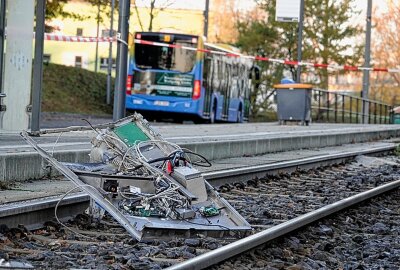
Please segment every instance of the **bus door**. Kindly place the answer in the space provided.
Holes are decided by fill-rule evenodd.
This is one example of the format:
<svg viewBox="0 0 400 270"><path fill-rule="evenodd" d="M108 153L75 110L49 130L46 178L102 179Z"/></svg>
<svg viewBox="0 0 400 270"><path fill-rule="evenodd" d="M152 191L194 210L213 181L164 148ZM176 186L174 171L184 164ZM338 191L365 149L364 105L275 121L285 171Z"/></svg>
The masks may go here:
<svg viewBox="0 0 400 270"><path fill-rule="evenodd" d="M223 66L224 66L224 71L223 75L224 77L223 94L224 98L223 107L222 113L223 111L222 119L224 120L228 120L229 111L230 95L231 89L230 91L231 86L232 66L230 63L225 62Z"/></svg>
<svg viewBox="0 0 400 270"><path fill-rule="evenodd" d="M213 83L213 73L214 71L212 58L210 57L206 57L204 61L203 78L203 86L205 90L204 106L203 115L208 117L209 116L212 108L211 109L212 103L211 105L212 100L213 88L212 81Z"/></svg>

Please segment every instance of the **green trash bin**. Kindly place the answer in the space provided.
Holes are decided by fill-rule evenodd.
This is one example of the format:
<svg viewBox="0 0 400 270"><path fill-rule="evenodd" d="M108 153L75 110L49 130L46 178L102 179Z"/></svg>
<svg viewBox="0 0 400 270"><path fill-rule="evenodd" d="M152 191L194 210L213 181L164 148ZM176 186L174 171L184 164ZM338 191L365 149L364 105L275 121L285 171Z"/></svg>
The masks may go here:
<svg viewBox="0 0 400 270"><path fill-rule="evenodd" d="M311 118L311 101L312 85L308 84L279 84L273 86L276 90L277 100L277 107L278 119L280 124L286 124L287 121L297 121L304 125L309 125Z"/></svg>

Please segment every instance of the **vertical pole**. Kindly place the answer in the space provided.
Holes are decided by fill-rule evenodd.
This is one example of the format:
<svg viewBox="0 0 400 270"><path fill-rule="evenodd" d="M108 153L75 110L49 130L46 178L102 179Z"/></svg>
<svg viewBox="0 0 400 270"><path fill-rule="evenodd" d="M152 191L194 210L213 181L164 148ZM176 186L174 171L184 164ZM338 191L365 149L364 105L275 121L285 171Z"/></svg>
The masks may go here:
<svg viewBox="0 0 400 270"><path fill-rule="evenodd" d="M300 62L301 62L302 58L302 37L303 33L304 15L304 0L300 0L300 18L298 26L298 35L297 54L297 61ZM297 67L296 82L299 83L301 82L301 65L298 65Z"/></svg>
<svg viewBox="0 0 400 270"><path fill-rule="evenodd" d="M207 38L208 36L208 28L209 12L209 0L206 0L205 4L204 19L204 32L203 32L205 37Z"/></svg>
<svg viewBox="0 0 400 270"><path fill-rule="evenodd" d="M350 96L350 113L349 111L350 117L350 123L352 123L352 104L353 100L352 102L352 96Z"/></svg>
<svg viewBox="0 0 400 270"><path fill-rule="evenodd" d="M121 119L125 116L125 107L126 91L125 93L127 70L128 42L129 20L129 14L130 0L119 0L119 23L118 27L119 35L120 40L118 40L117 54L117 62L116 79L114 95L114 100L113 117L114 121Z"/></svg>
<svg viewBox="0 0 400 270"><path fill-rule="evenodd" d="M366 27L366 35L365 56L364 55L365 60L364 67L370 67L370 56L371 36L372 4L372 0L368 0L367 16L366 21L367 22ZM369 87L370 81L369 70L364 70L363 73L363 81L362 98L364 99L368 99L369 93ZM362 109L364 115L363 119L363 123L366 124L368 123L369 115L369 102L363 102L364 105Z"/></svg>
<svg viewBox="0 0 400 270"><path fill-rule="evenodd" d="M357 111L356 116L356 122L358 125L359 121L360 112L359 109L359 103L360 103L358 98L357 97L356 109L356 113Z"/></svg>
<svg viewBox="0 0 400 270"><path fill-rule="evenodd" d="M37 0L36 11L35 49L34 60L33 79L32 102L32 107L31 130L32 132L36 131L40 131L40 123L41 101L42 86L43 76L43 58L44 36L45 18L46 0Z"/></svg>
<svg viewBox="0 0 400 270"><path fill-rule="evenodd" d="M0 5L0 93L3 92L3 80L4 54L4 50L5 30L5 26L6 6L6 0L1 0Z"/></svg>
<svg viewBox="0 0 400 270"><path fill-rule="evenodd" d="M99 41L98 43L99 34L100 16L100 0L98 0L97 5L97 23L96 36L97 40L96 38L95 56L95 71L97 74L98 70L98 53Z"/></svg>
<svg viewBox="0 0 400 270"><path fill-rule="evenodd" d="M113 65L112 56L112 42L110 42L109 45L109 56L108 65L107 84L107 92L106 101L107 105L111 104L111 85L112 69ZM110 29L109 36L112 37L114 33L113 28L114 14L115 0L112 0L111 3L111 10Z"/></svg>
<svg viewBox="0 0 400 270"><path fill-rule="evenodd" d="M334 122L337 123L338 106L338 95L337 93L333 94L335 95L335 101L334 116Z"/></svg>
<svg viewBox="0 0 400 270"><path fill-rule="evenodd" d="M344 124L345 120L345 95L342 95L342 121Z"/></svg>

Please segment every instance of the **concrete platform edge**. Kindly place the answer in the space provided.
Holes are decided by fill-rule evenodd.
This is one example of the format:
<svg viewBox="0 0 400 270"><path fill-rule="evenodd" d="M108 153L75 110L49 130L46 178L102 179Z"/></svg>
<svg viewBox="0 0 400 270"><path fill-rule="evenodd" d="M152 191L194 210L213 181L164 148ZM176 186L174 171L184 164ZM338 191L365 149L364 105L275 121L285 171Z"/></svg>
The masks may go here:
<svg viewBox="0 0 400 270"><path fill-rule="evenodd" d="M279 138L274 138L239 140L190 143L183 143L179 146L187 148L200 154L211 160L221 159L234 157L258 155L277 152L313 148L318 148L330 146L335 146L352 143L358 143L376 141L400 136L400 130L394 130L371 131L359 132L349 132L341 134L329 135L301 135L287 136ZM18 180L37 179L47 176L54 176L59 174L52 168L36 153L18 153L12 154L8 153L0 156L0 181L9 182ZM89 150L70 149L72 150L55 151L54 155L57 159L69 162L87 162L89 159Z"/></svg>

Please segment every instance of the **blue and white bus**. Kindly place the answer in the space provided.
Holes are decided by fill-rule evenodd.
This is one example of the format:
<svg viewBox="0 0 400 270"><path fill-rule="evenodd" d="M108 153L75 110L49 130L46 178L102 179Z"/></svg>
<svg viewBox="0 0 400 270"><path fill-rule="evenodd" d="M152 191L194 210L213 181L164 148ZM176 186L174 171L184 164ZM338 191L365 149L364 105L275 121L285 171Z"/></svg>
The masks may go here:
<svg viewBox="0 0 400 270"><path fill-rule="evenodd" d="M253 61L242 57L230 57L224 54L205 53L205 49L227 53L234 53L220 46L204 43L203 37L193 35L147 32L136 32L134 38L140 42L132 44L130 51L126 95L126 110L139 112L149 119L171 119L175 121L190 120L197 122L240 122L247 121L249 116L250 102L249 102L251 86L250 75L253 69ZM170 46L161 46L166 43ZM188 51L187 47L194 48Z"/></svg>

